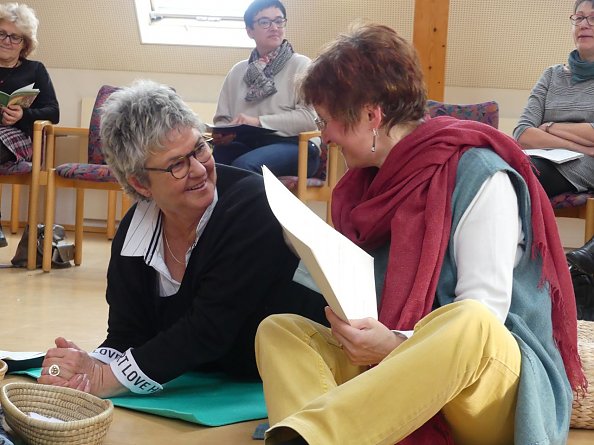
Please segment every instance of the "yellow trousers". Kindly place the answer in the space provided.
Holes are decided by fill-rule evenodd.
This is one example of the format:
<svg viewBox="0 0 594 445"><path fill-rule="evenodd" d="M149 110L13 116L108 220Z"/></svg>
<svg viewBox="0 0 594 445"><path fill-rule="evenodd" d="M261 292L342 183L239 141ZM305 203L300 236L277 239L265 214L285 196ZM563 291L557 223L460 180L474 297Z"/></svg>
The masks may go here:
<svg viewBox="0 0 594 445"><path fill-rule="evenodd" d="M259 370L264 383L265 396L271 427L267 433L266 444L272 445L299 434L311 445L334 445L395 444L415 430L441 410L449 425L457 445L488 445L513 444L514 418L520 370L521 355L516 340L500 321L481 303L469 300L451 304L434 311L417 323L414 335L399 346L378 365L370 369L351 364L328 328L296 315L285 314L270 316L261 323L256 338L256 354Z"/></svg>

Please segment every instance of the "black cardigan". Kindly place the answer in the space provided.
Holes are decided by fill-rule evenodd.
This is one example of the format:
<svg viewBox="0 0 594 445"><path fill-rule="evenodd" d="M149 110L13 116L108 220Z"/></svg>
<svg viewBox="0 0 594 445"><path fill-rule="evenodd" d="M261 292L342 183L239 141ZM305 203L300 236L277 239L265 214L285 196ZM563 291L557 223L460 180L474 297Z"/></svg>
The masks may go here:
<svg viewBox="0 0 594 445"><path fill-rule="evenodd" d="M4 80L0 86L0 90L10 95L15 90L30 84L34 82L34 88L40 89L40 92L33 102L31 107L23 110L23 117L14 125L32 138L33 124L35 120L48 120L56 124L59 122L59 107L54 88L49 74L44 66L41 62L24 59L21 59L21 65L14 68L0 68L0 81Z"/></svg>
<svg viewBox="0 0 594 445"><path fill-rule="evenodd" d="M205 229L191 255L178 293L168 297L158 297L157 272L145 264L143 257L122 257L120 253L134 210L134 206L122 221L113 242L108 274L107 299L109 306L108 335L102 346L124 352L132 346L134 358L142 371L156 382L164 383L188 371L201 369L220 370L244 376L257 376L253 343L257 326L262 319L273 313L298 313L327 324L323 310L325 303L321 296L292 281L298 260L285 245L280 226L269 208L261 176L230 167L217 165L219 200Z"/></svg>

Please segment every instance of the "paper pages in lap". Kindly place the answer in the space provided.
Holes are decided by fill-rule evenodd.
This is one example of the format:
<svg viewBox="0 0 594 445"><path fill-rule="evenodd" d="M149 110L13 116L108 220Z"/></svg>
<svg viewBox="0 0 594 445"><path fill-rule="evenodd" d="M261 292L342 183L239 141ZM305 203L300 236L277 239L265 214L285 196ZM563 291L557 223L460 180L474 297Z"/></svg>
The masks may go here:
<svg viewBox="0 0 594 445"><path fill-rule="evenodd" d="M580 158L584 156L584 154L569 150L557 148L546 148L542 149L527 149L523 150L525 154L546 159L555 163L560 164Z"/></svg>
<svg viewBox="0 0 594 445"><path fill-rule="evenodd" d="M263 173L268 202L275 216L283 228L286 236L306 267L331 309L343 320L371 317L377 319L377 307L375 287L373 258L363 250L329 225L298 199L264 166Z"/></svg>

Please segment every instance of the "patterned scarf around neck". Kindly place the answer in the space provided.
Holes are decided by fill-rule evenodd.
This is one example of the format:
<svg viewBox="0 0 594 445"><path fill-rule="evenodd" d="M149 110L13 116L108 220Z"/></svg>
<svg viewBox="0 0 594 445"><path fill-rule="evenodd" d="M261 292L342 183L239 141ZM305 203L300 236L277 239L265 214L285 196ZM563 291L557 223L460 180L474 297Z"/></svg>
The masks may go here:
<svg viewBox="0 0 594 445"><path fill-rule="evenodd" d="M594 79L594 62L583 61L580 57L577 50L573 50L569 55L568 62L571 72L572 77L571 78L572 84L576 84L584 81Z"/></svg>
<svg viewBox="0 0 594 445"><path fill-rule="evenodd" d="M289 42L285 39L280 46L269 54L261 56L255 47L250 56L248 68L244 76L244 82L248 85L248 90L245 97L245 101L252 102L259 101L277 92L274 81L274 76L283 69L285 65L295 52Z"/></svg>

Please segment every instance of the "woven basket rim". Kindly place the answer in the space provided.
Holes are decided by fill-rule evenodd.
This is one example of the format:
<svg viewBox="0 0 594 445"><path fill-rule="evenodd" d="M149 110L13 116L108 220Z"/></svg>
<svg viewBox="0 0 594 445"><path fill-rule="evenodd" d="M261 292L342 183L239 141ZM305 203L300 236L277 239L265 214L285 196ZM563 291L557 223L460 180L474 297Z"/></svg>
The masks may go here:
<svg viewBox="0 0 594 445"><path fill-rule="evenodd" d="M8 367L7 363L0 359L0 381L3 380L4 377L8 369Z"/></svg>
<svg viewBox="0 0 594 445"><path fill-rule="evenodd" d="M581 428L594 430L594 329L594 322L590 321L578 320L578 349L582 362L584 372L589 384L588 392L581 397L574 400L570 425L573 428Z"/></svg>
<svg viewBox="0 0 594 445"><path fill-rule="evenodd" d="M113 403L109 400L105 400L90 394L79 391L74 389L36 383L20 382L12 382L3 386L0 391L0 402L4 410L5 415L11 416L16 420L35 428L39 428L46 431L51 430L56 431L73 431L94 424L98 425L103 423L112 416L114 409ZM82 400L104 407L102 412L93 416L84 419L60 422L56 423L33 418L19 409L8 397L8 392L13 389L17 389L41 391L57 394L68 394Z"/></svg>

